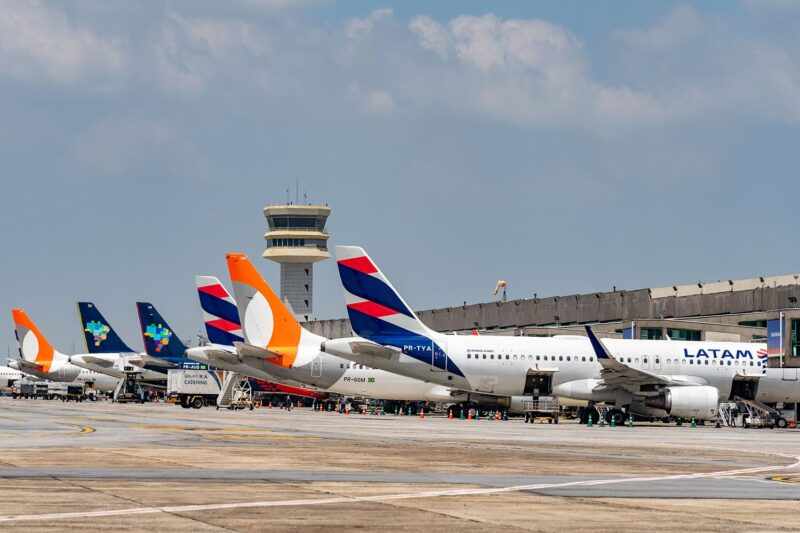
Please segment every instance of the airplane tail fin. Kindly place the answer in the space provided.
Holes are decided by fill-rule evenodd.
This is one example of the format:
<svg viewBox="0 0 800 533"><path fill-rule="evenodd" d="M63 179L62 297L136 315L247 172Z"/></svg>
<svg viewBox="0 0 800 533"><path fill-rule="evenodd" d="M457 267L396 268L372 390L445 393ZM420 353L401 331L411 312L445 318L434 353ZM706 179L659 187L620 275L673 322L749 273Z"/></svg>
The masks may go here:
<svg viewBox="0 0 800 533"><path fill-rule="evenodd" d="M184 359L187 347L173 331L152 304L145 302L136 302L145 349L148 356L163 359Z"/></svg>
<svg viewBox="0 0 800 533"><path fill-rule="evenodd" d="M353 330L358 335L382 344L395 344L388 339L397 338L406 338L410 336L430 336L433 332L423 324L372 260L363 248L355 246L337 246L336 251L338 268L342 285L345 293L345 302Z"/></svg>
<svg viewBox="0 0 800 533"><path fill-rule="evenodd" d="M248 344L262 348L279 356L270 361L287 369L300 362L298 356L303 338L315 337L299 325L294 315L287 307L255 268L245 254L237 253L228 253L226 257L245 337Z"/></svg>
<svg viewBox="0 0 800 533"><path fill-rule="evenodd" d="M45 372L49 372L57 352L36 325L30 318L24 310L19 308L14 308L12 311L12 317L15 327L15 333L19 346L19 350L21 359L29 363L37 365Z"/></svg>
<svg viewBox="0 0 800 533"><path fill-rule="evenodd" d="M211 276L196 276L196 284L201 307L203 311L204 324L209 341L215 344L233 346L235 342L240 342L244 341L241 321L235 300L218 278Z"/></svg>
<svg viewBox="0 0 800 533"><path fill-rule="evenodd" d="M87 352L91 354L106 353L132 353L133 351L120 337L94 304L90 302L78 302L78 309L85 340Z"/></svg>

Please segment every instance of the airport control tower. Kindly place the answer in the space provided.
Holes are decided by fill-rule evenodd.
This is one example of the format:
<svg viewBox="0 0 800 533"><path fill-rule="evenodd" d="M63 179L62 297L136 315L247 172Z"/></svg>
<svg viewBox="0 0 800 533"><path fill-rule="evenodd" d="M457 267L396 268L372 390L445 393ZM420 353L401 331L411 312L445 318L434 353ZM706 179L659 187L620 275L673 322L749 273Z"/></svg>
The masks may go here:
<svg viewBox="0 0 800 533"><path fill-rule="evenodd" d="M280 296L282 300L289 303L299 321L307 321L312 318L313 302L313 264L330 257L327 247L328 234L325 230L326 221L332 210L326 205L302 205L289 203L280 205L271 205L264 208L264 212L269 228L265 236L267 247L262 256L280 264Z"/></svg>

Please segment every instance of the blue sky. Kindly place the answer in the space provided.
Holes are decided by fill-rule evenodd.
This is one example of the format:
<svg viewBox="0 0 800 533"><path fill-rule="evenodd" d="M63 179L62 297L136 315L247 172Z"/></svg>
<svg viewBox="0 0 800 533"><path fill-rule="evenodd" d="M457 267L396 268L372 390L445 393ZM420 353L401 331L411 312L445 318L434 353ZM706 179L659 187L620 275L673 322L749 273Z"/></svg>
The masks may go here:
<svg viewBox="0 0 800 533"><path fill-rule="evenodd" d="M509 280L511 297L560 294L800 271L795 242L797 179L796 141L800 119L800 47L794 34L800 20L800 3L789 0L755 0L690 4L667 2L357 2L269 0L130 2L81 0L72 3L0 1L0 157L3 162L1 300L8 310L0 341L14 349L9 309L24 306L62 351L81 348L75 301L93 300L130 343L139 347L134 300L152 300L182 337L194 336L201 324L193 286L194 273L225 275L224 252L236 250L250 253L270 281L277 283L277 267L263 262L264 204L281 200L297 179L313 200L330 203L332 243L364 245L416 309L488 300L497 278ZM316 314L326 319L345 315L333 261L316 267Z"/></svg>

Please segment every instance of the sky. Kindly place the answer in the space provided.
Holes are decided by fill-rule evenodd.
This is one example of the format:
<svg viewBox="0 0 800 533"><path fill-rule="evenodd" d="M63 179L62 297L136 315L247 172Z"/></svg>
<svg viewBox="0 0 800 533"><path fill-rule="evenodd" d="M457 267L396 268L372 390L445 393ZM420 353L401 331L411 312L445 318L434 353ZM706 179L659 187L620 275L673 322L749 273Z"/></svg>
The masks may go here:
<svg viewBox="0 0 800 533"><path fill-rule="evenodd" d="M414 308L423 309L489 300L497 279L507 279L511 298L648 287L800 271L796 245L797 145L800 122L800 0L753 0L693 3L621 1L498 2L440 1L229 0L148 1L94 0L55 2L0 0L0 158L2 162L0 300L7 310L0 345L16 350L9 309L23 306L58 349L67 353L83 349L75 301L93 301L134 349L141 348L134 301L153 301L181 338L194 338L202 324L193 283L195 273L226 277L225 252L246 251L271 283L278 284L278 266L263 260L264 204L284 201L297 182L311 201L329 203L331 244L362 244ZM322 319L346 316L335 266L330 259L315 268L315 314Z"/></svg>

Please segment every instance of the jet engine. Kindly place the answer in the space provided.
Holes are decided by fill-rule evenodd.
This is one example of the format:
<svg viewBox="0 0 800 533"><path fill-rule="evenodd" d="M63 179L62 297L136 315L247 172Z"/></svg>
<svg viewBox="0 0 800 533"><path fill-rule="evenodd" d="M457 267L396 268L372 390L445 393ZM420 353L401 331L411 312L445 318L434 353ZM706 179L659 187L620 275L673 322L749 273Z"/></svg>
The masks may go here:
<svg viewBox="0 0 800 533"><path fill-rule="evenodd" d="M652 408L662 409L671 416L685 418L695 418L705 420L716 417L719 400L719 393L717 388L710 386L685 386L681 387L667 387L657 396L646 400L645 405Z"/></svg>

